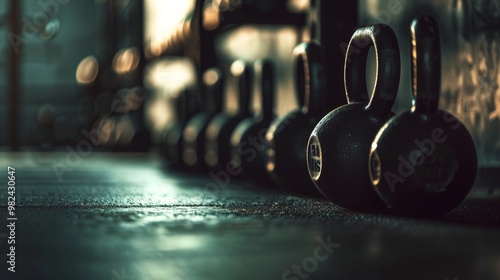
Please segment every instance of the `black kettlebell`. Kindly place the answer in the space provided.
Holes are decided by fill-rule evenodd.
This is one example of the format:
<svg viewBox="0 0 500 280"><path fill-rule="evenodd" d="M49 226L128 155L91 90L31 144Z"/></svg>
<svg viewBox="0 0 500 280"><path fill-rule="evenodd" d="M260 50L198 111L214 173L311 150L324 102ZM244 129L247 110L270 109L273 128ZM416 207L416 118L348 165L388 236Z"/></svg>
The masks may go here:
<svg viewBox="0 0 500 280"><path fill-rule="evenodd" d="M414 98L412 109L389 120L377 135L373 143L370 155L370 168L371 180L376 191L383 200L394 209L405 214L424 216L444 214L459 205L468 194L475 180L477 169L477 156L472 137L462 123L450 113L438 109L440 88L441 63L440 59L440 40L438 26L435 20L428 16L421 16L413 20L411 27L412 45L412 78Z"/></svg>
<svg viewBox="0 0 500 280"><path fill-rule="evenodd" d="M315 42L304 42L294 47L293 57L296 85L297 97L300 108L286 114L273 122L266 135L268 146L266 154L266 167L271 176L278 186L306 195L321 196L311 180L307 171L306 154L307 142L312 131L316 125L327 112L326 97L325 63L321 47Z"/></svg>
<svg viewBox="0 0 500 280"><path fill-rule="evenodd" d="M202 100L204 107L203 111L193 116L188 122L183 131L183 153L182 158L185 165L191 169L201 171L207 171L208 169L204 162L205 148L205 141L206 129L210 121L214 116L222 111L222 103L223 81L222 73L220 69L215 67L209 69L204 73L202 78L204 93Z"/></svg>
<svg viewBox="0 0 500 280"><path fill-rule="evenodd" d="M274 70L274 66L270 60L259 60L254 65L254 70L257 83L260 87L260 91L262 100L262 109L259 115L248 117L239 123L231 135L232 163L233 170L242 171L243 176L251 179L260 185L267 186L274 186L273 182L266 170L264 155L267 144L265 138L266 132L275 116L274 111L274 96L275 86L274 81L275 77Z"/></svg>
<svg viewBox="0 0 500 280"><path fill-rule="evenodd" d="M396 97L399 84L400 66L400 57L397 39L393 31L389 26L382 24L357 29L353 35L349 43L345 60L344 73L344 84L348 103L330 112L318 123L310 136L307 146L307 163L310 176L316 186L322 194L337 205L347 208L359 210L376 209L386 207L382 201L375 192L370 181L368 167L368 160L371 144L376 134L385 122L394 114L391 110ZM366 61L370 46L374 46L377 68L377 75L372 95L369 104L365 77Z"/></svg>
<svg viewBox="0 0 500 280"><path fill-rule="evenodd" d="M182 133L188 121L198 110L198 102L195 102L195 95L188 89L183 89L179 95L174 98L174 102L175 118L172 123L169 124L165 130L163 138L162 153L165 161L170 169L182 169L186 167L182 160L182 154L183 150L182 145Z"/></svg>
<svg viewBox="0 0 500 280"><path fill-rule="evenodd" d="M230 114L226 112L222 112L214 117L209 124L206 131L205 162L212 170L218 171L232 168L231 158L230 139L232 133L236 126L244 119L251 116L250 99L250 94L252 86L252 73L250 68L242 61L238 60L233 62L230 68L231 75L236 79L238 100L238 110L236 114Z"/></svg>

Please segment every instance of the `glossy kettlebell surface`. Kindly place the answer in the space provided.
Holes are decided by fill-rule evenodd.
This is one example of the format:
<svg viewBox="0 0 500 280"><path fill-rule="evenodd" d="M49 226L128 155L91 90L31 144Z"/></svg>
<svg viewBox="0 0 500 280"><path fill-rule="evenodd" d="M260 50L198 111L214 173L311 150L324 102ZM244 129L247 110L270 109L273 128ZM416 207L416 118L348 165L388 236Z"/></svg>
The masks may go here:
<svg viewBox="0 0 500 280"><path fill-rule="evenodd" d="M377 135L373 143L370 155L370 175L374 188L383 200L394 209L402 213L421 216L438 215L448 212L460 204L470 191L475 179L477 168L477 157L472 137L462 123L450 113L438 109L440 88L441 61L438 25L434 19L428 16L421 16L413 21L411 26L412 42L412 65L414 104L411 110L391 119Z"/></svg>
<svg viewBox="0 0 500 280"><path fill-rule="evenodd" d="M293 52L293 60L295 73L297 98L300 108L289 113L274 121L267 132L266 137L268 144L266 155L266 166L276 184L286 189L302 194L314 196L321 196L310 179L307 169L306 156L306 146L310 134L318 122L326 113L326 95L325 64L321 46L313 42L305 42L296 46Z"/></svg>
<svg viewBox="0 0 500 280"><path fill-rule="evenodd" d="M307 152L307 163L310 176L316 186L322 194L337 205L347 208L361 210L367 210L385 208L386 206L373 189L370 181L368 167L368 158L372 141L376 134L382 126L393 114L391 109L397 94L399 84L400 66L399 46L393 30L388 25L379 24L361 28L354 33L349 43L345 62L344 75L346 96L349 103L334 110L325 116L316 126L309 138ZM377 61L377 78L369 104L365 77L367 56L370 46L374 46Z"/></svg>

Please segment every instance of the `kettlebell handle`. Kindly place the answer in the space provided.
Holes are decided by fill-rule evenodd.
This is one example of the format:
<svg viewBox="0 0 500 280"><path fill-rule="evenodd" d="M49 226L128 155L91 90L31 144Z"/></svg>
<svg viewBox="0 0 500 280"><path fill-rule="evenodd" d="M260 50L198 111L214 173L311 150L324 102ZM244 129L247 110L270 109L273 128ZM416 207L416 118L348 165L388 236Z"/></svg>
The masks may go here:
<svg viewBox="0 0 500 280"><path fill-rule="evenodd" d="M221 112L222 108L223 99L222 101L223 86L223 77L222 72L218 67L214 67L207 70L206 71L203 76L203 84L205 85L204 89L205 97L204 99L206 112L212 113Z"/></svg>
<svg viewBox="0 0 500 280"><path fill-rule="evenodd" d="M187 122L188 118L188 106L187 102L189 91L187 88L183 88L175 100L175 107L177 118L177 123L182 123Z"/></svg>
<svg viewBox="0 0 500 280"><path fill-rule="evenodd" d="M252 72L249 66L244 62L240 60L236 60L230 67L230 71L232 75L236 80L238 100L238 110L237 115L243 116L250 115L251 109L250 99L251 95L252 87Z"/></svg>
<svg viewBox="0 0 500 280"><path fill-rule="evenodd" d="M412 84L415 101L412 110L414 111L428 113L438 113L439 101L441 72L440 41L439 31L437 22L431 16L423 15L413 20L411 26L412 70Z"/></svg>
<svg viewBox="0 0 500 280"><path fill-rule="evenodd" d="M275 78L274 67L273 62L267 59L260 59L255 64L255 70L256 76L258 80L260 89L262 106L262 117L267 118L272 118L274 115L274 100L275 82Z"/></svg>
<svg viewBox="0 0 500 280"><path fill-rule="evenodd" d="M321 46L315 42L302 42L294 48L292 57L295 74L297 99L301 108L304 113L321 116L323 116L326 110L326 93L327 89L326 84L326 73L324 56Z"/></svg>
<svg viewBox="0 0 500 280"><path fill-rule="evenodd" d="M382 24L374 24L376 25L360 28L354 33L349 43L346 54L344 68L344 84L348 103L361 102L368 102L368 95L366 81L366 64L370 46L374 47L376 62L376 77L373 92L369 103L366 108L380 115L385 115L389 114L396 98L399 85L400 75L400 57L398 41L394 32L388 25Z"/></svg>

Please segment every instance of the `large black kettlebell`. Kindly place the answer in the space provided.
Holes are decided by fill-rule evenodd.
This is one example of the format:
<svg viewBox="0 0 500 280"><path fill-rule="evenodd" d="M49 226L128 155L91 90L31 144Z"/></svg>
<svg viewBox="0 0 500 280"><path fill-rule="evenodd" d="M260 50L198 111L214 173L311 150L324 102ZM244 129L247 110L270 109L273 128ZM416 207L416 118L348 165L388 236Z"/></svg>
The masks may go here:
<svg viewBox="0 0 500 280"><path fill-rule="evenodd" d="M204 160L205 152L205 141L206 129L210 121L216 114L221 112L222 108L223 79L221 70L214 67L206 71L202 77L204 93L202 100L205 109L191 118L184 129L183 134L183 154L182 156L184 164L191 169L201 171L207 171L207 167Z"/></svg>
<svg viewBox="0 0 500 280"><path fill-rule="evenodd" d="M232 168L231 158L230 139L232 133L236 126L244 119L251 116L250 99L250 95L252 87L252 73L251 68L246 65L243 61L237 60L231 64L230 71L231 75L236 79L238 100L238 109L237 113L232 115L226 112L222 112L214 117L209 124L206 131L206 137L205 160L206 164L213 170L219 171Z"/></svg>
<svg viewBox="0 0 500 280"><path fill-rule="evenodd" d="M449 113L438 109L440 88L441 63L440 58L440 41L437 22L429 16L420 16L412 22L411 28L412 44L412 67L414 102L411 110L392 118L377 135L373 143L370 155L370 168L371 180L376 191L385 202L397 211L412 215L438 215L449 211L462 202L469 192L474 182L477 169L477 157L473 139L463 124L455 117Z"/></svg>
<svg viewBox="0 0 500 280"><path fill-rule="evenodd" d="M310 136L307 147L307 163L310 176L316 186L324 196L336 204L346 208L362 210L386 207L374 191L370 181L368 167L368 160L371 144L376 134L385 122L394 114L391 110L396 97L399 84L400 66L400 57L397 39L393 31L389 26L382 24L361 28L354 33L349 43L345 60L344 73L344 83L348 103L334 110L325 116L316 126ZM370 46L374 46L374 51L376 56L377 74L372 96L369 103L365 77L366 61Z"/></svg>
<svg viewBox="0 0 500 280"><path fill-rule="evenodd" d="M275 116L273 109L274 109L275 77L273 63L269 60L259 60L254 65L254 69L256 80L260 87L262 105L262 109L259 115L246 118L238 124L231 136L232 162L232 166L234 170L241 171L244 176L253 180L260 185L267 186L275 185L266 170L264 155L267 144L265 138L266 132Z"/></svg>
<svg viewBox="0 0 500 280"><path fill-rule="evenodd" d="M294 47L293 56L297 97L300 108L286 114L273 122L266 135L268 146L266 154L266 166L276 184L286 189L307 195L321 196L309 177L306 160L306 150L307 142L312 131L321 118L327 113L326 96L325 63L321 47L315 42L304 42Z"/></svg>
<svg viewBox="0 0 500 280"><path fill-rule="evenodd" d="M182 133L188 121L198 110L198 102L195 102L195 95L188 89L183 89L179 95L174 98L174 102L175 118L172 123L169 124L165 130L163 140L162 153L166 162L171 169L181 169L185 168L182 158L183 147L182 146Z"/></svg>

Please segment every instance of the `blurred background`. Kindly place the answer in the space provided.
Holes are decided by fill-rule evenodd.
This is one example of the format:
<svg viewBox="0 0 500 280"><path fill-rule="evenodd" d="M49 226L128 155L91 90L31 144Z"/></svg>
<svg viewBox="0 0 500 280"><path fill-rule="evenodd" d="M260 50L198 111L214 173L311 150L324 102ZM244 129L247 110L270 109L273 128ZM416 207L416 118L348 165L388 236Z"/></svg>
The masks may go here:
<svg viewBox="0 0 500 280"><path fill-rule="evenodd" d="M113 151L148 151L162 144L165 128L175 120L175 99L183 92L188 91L196 96L194 108L200 108L203 99L202 74L211 67L218 66L225 77L224 111L235 112L237 87L229 72L232 62L238 59L251 63L261 58L270 58L276 65L276 114L281 115L297 107L291 57L292 48L301 41L317 40L322 44L327 61L329 97L328 104L332 108L345 103L343 84L343 59L346 46L355 28L377 22L389 24L397 33L401 49L402 67L400 90L395 109L398 113L411 107L409 23L413 17L423 12L433 14L441 26L443 60L441 106L457 115L474 134L481 167L500 167L499 110L500 106L498 54L499 42L498 25L500 21L498 1L455 0L451 1L367 0L345 1L342 5L320 0L99 0L91 1L57 0L34 1L20 0L0 1L0 59L0 145L2 150L34 150L49 151L77 145L82 139L93 139L94 150ZM369 58L368 82L372 84L374 70L373 57ZM252 101L255 111L260 109L260 98L257 94Z"/></svg>
<svg viewBox="0 0 500 280"><path fill-rule="evenodd" d="M0 201L8 201L7 195L16 196L18 279L386 279L500 279L499 201L500 137L500 0L185 0L0 0L0 163L15 169L17 192L0 191ZM422 13L431 14L440 24L442 63L441 108L451 111L466 125L475 140L480 168L474 190L460 207L440 218L406 217L393 212L367 213L346 210L322 199L298 196L275 189L257 188L233 175L229 166L226 173L201 172L204 176L163 171L164 146L169 128L178 144L184 128L179 123L208 107L210 88L220 79L223 83L223 110L231 114L238 110L238 95L242 88L235 73L263 58L271 60L275 68L275 115L282 115L298 107L291 51L299 42L315 40L321 44L326 62L328 95L326 103L332 109L346 103L343 79L344 57L350 37L358 27L379 23L388 24L395 30L401 51L401 80L394 112L410 109L412 102L410 67L410 21ZM7 229L3 223L0 227L0 263L7 264ZM313 258L324 241L338 246L318 262ZM366 77L369 88L373 85L375 72L374 55L369 55ZM261 112L261 94L253 94L250 102L254 112ZM307 275L293 274L297 265L313 265ZM258 78L243 86L249 91L259 93ZM0 206L0 219L7 223L7 203Z"/></svg>

